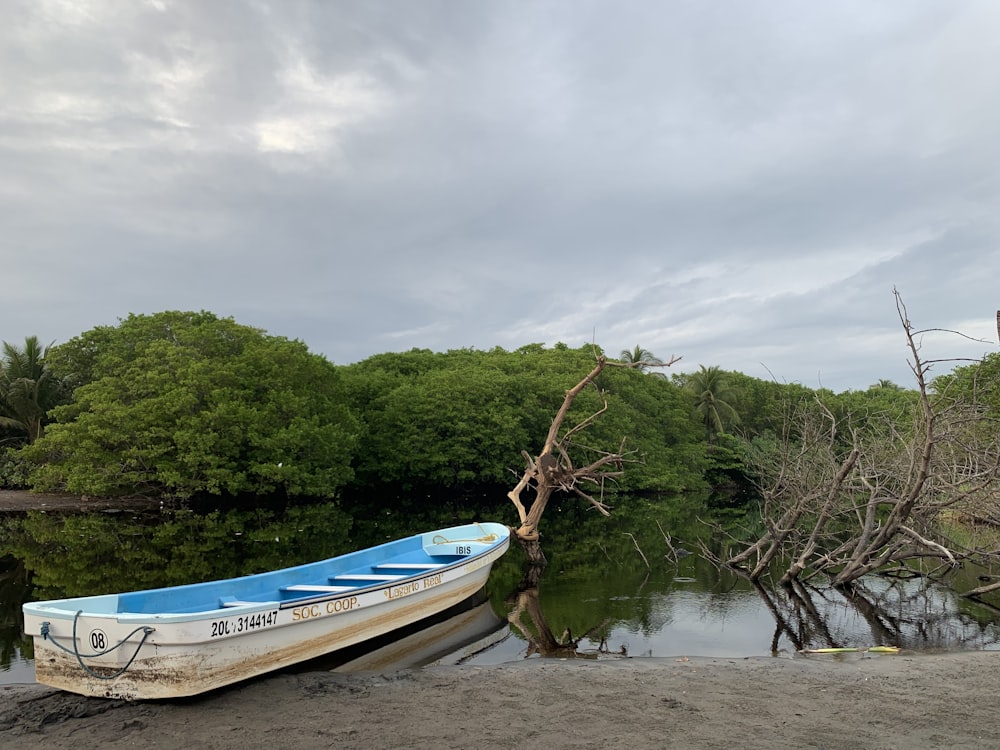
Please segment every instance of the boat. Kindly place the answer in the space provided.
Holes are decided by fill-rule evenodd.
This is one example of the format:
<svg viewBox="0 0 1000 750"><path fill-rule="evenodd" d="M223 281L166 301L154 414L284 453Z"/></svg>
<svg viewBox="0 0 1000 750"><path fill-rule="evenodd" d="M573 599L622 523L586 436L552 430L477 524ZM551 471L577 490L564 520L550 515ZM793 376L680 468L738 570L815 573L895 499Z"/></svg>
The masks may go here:
<svg viewBox="0 0 1000 750"><path fill-rule="evenodd" d="M442 611L469 598L484 586L492 566L510 546L510 528L497 523L475 523L422 533L322 561L242 577L149 590L25 603L23 607L25 633L33 638L36 680L41 684L87 696L135 700L176 698L201 694L381 636Z"/></svg>

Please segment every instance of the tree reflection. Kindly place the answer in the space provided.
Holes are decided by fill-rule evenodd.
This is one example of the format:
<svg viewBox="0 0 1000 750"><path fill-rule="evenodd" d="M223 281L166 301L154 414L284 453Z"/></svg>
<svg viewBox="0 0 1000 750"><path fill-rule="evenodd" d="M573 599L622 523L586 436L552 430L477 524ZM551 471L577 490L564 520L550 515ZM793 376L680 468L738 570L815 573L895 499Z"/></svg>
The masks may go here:
<svg viewBox="0 0 1000 750"><path fill-rule="evenodd" d="M555 507L546 523L553 534L545 543L550 562L545 571L529 565L516 546L493 567L488 590L494 611L507 617L512 632L526 644L525 656L594 658L627 644L629 655L749 655L828 647L895 645L908 649L975 649L1000 647L1000 616L985 604L960 597L984 570L960 570L951 588L929 578L866 577L853 586L835 589L811 579L781 589L754 585L731 568L720 569L695 554L680 558L671 553L678 537L690 548L697 529L684 527L686 511L680 507L671 521L660 518L652 505L632 499L610 520ZM7 660L31 643L21 639L21 604L28 600L126 591L237 576L320 559L452 521L421 513L381 513L352 522L334 505L291 508L284 512L257 511L84 514L33 513L16 517L0 517L0 658Z"/></svg>
<svg viewBox="0 0 1000 750"><path fill-rule="evenodd" d="M539 583L546 566L527 561L524 565L522 579L506 599L509 624L528 642L525 658L537 655L544 657L569 658L596 658L600 654L610 654L607 644L608 630L613 618L606 618L575 638L568 627L558 638L546 619L540 604ZM580 652L581 641L600 639L598 648L593 652ZM624 645L618 655L627 655Z"/></svg>
<svg viewBox="0 0 1000 750"><path fill-rule="evenodd" d="M13 557L2 557L0 561L0 666L7 669L19 655L32 654L32 641L22 634L21 603L25 601L31 589L30 578L23 564Z"/></svg>
<svg viewBox="0 0 1000 750"><path fill-rule="evenodd" d="M335 505L293 507L279 515L266 510L201 513L182 511L132 515L91 513L65 515L33 511L21 516L4 518L0 524L0 555L5 564L0 570L0 664L9 665L17 650L30 653L30 640L21 636L21 605L26 601L110 593L153 588L239 576L324 559L353 549L349 536L352 520Z"/></svg>
<svg viewBox="0 0 1000 750"><path fill-rule="evenodd" d="M864 648L874 646L895 646L905 649L981 649L1000 644L1000 637L994 624L980 621L970 613L961 611L954 592L922 576L899 578L884 576L869 576L842 587L815 587L796 580L787 585L769 588L755 581L754 588L775 621L770 649L773 654L780 653L782 639L786 639L796 651L820 648Z"/></svg>
<svg viewBox="0 0 1000 750"><path fill-rule="evenodd" d="M5 522L4 546L7 553L20 560L33 577L35 599L71 597L161 587L244 575L313 561L347 551L350 518L332 504L292 508L280 516L266 510L214 512L203 514L186 511L140 514L127 517L94 513L64 515L33 512Z"/></svg>

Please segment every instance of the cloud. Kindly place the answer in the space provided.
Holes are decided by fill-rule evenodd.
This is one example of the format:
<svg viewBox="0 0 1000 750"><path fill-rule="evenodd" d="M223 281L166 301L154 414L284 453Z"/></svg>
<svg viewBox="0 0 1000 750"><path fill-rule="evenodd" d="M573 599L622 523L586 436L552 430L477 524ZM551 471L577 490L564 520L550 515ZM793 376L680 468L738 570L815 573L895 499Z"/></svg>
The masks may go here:
<svg viewBox="0 0 1000 750"><path fill-rule="evenodd" d="M662 356L683 355L681 369L714 364L760 376L844 390L887 379L910 383L892 291L898 287L919 325L990 332L996 307L989 271L1000 259L998 216L1000 103L992 94L1000 53L992 39L1000 14L996 4L749 2L726 6L677 0L665 4L549 3L218 2L160 1L143 3L16 2L0 35L0 160L3 281L0 340L64 339L132 312L204 308L306 343L338 363L388 350L592 341L613 353L638 344ZM933 340L944 356L988 347Z"/></svg>

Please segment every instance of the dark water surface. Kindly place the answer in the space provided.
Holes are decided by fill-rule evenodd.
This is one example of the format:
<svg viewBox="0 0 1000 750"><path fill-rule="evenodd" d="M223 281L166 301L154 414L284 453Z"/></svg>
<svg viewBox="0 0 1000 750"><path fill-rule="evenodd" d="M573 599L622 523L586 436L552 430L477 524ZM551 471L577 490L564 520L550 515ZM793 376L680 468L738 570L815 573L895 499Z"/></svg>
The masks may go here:
<svg viewBox="0 0 1000 750"><path fill-rule="evenodd" d="M437 663L495 664L546 655L566 656L574 651L552 652L553 639L575 642L575 654L591 658L791 655L804 648L891 645L920 650L1000 649L1000 616L990 607L961 598L954 591L975 587L975 571L957 571L946 587L923 577L899 578L870 577L849 593L821 586L774 590L756 587L736 574L719 570L694 553L672 559L670 548L691 547L698 530L677 533L685 519L665 513L652 520L649 507L612 519L554 515L546 527L545 549L550 563L536 581L516 548L496 565L481 600L417 629L335 658L316 668L367 670ZM466 519L452 518L435 522L398 515L354 522L333 506L313 506L284 512L63 514L36 513L0 518L0 684L33 682L32 643L21 635L21 603L31 600L123 591L235 576L306 562ZM507 621L512 611L520 612L513 625ZM672 528L669 546L663 529Z"/></svg>

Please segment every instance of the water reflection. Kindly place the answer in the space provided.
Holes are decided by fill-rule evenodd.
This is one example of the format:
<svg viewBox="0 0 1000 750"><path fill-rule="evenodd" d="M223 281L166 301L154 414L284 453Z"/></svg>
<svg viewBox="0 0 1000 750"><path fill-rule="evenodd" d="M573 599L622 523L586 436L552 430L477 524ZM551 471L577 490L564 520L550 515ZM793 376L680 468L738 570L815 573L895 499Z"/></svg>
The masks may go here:
<svg viewBox="0 0 1000 750"><path fill-rule="evenodd" d="M160 587L244 575L321 559L349 549L350 518L334 505L322 505L291 509L280 515L270 511L194 513L189 511L148 513L129 515L96 513L62 514L35 512L3 520L2 553L19 561L31 574L34 599L58 598Z"/></svg>
<svg viewBox="0 0 1000 750"><path fill-rule="evenodd" d="M33 654L31 639L22 635L21 603L28 600L31 592L31 579L22 561L9 557L0 557L0 683L13 682L33 681L34 673L31 661Z"/></svg>
<svg viewBox="0 0 1000 750"><path fill-rule="evenodd" d="M949 589L919 575L902 578L872 575L860 580L845 589L809 587L797 580L792 586L769 589L756 584L757 593L774 618L775 628L771 642L771 652L778 652L786 639L795 650L891 645L907 649L931 650L940 649L978 649L993 648L1000 644L1000 634L996 622L982 617L987 611L983 608L978 617L973 611L976 605L961 600Z"/></svg>
<svg viewBox="0 0 1000 750"><path fill-rule="evenodd" d="M568 626L557 637L542 610L539 586L545 567L525 561L523 576L520 583L506 598L507 620L528 645L524 657L537 655L543 657L567 658L584 656L594 658L598 654L609 654L606 637L611 618L605 618L576 637ZM581 644L599 638L596 652L581 651ZM627 656L624 646L619 653Z"/></svg>
<svg viewBox="0 0 1000 750"><path fill-rule="evenodd" d="M182 511L125 514L87 513L65 514L36 511L0 518L0 684L33 679L32 640L23 636L21 606L25 601L119 592L231 577L322 559L355 548L349 538L350 518L334 505L319 505L292 509L280 514L268 510L219 512L204 514Z"/></svg>
<svg viewBox="0 0 1000 750"><path fill-rule="evenodd" d="M511 636L507 621L500 619L484 596L476 596L471 599L416 625L388 635L375 644L363 644L320 659L314 664L303 664L303 668L313 668L317 665L339 672L381 672L427 666L460 664L480 653L494 647ZM332 660L336 661L335 666L326 667Z"/></svg>
<svg viewBox="0 0 1000 750"><path fill-rule="evenodd" d="M611 519L568 514L551 518L545 544L549 565L543 570L529 567L516 547L495 566L485 593L498 623L491 648L468 654L470 664L488 664L546 656L744 656L789 655L807 648L897 645L907 649L1000 649L997 609L957 596L952 589L924 578L870 577L843 591L797 583L790 588L766 589L693 555L677 558L672 554L678 537L690 548L698 527L678 511L658 525L657 508L633 507ZM21 604L27 600L115 592L241 575L312 561L462 519L382 515L367 520L349 518L335 505L293 508L282 514L264 511L197 514L187 512L65 515L38 512L0 519L0 682L21 681L30 665L32 643L21 635ZM976 571L958 571L968 579L954 585L960 591L974 587ZM661 533L661 528L671 528L673 544Z"/></svg>
<svg viewBox="0 0 1000 750"><path fill-rule="evenodd" d="M995 609L958 596L952 588L923 577L898 578L871 576L844 590L797 583L794 587L770 589L755 584L731 570L718 570L700 558L691 557L647 571L626 566L589 577L551 566L539 576L527 574L498 605L508 614L517 637L496 650L478 655L473 663L490 664L530 657L586 655L595 658L612 655L647 656L790 656L807 649L830 647L866 648L878 645L892 645L911 650L1000 649L1000 627ZM964 571L965 577L974 577L975 571Z"/></svg>

